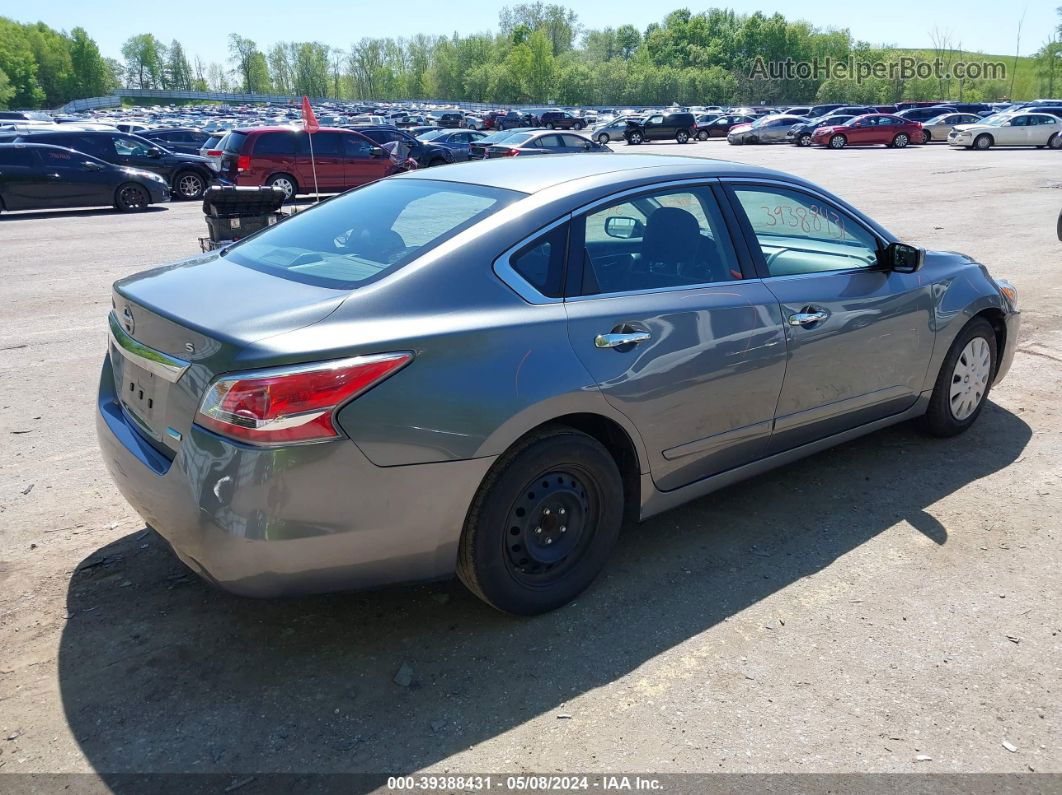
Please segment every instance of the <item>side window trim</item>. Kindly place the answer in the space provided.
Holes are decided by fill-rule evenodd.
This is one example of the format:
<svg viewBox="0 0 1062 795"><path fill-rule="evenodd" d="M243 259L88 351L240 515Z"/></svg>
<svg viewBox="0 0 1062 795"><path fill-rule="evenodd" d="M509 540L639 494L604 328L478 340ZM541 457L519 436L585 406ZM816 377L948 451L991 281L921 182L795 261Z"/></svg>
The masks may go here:
<svg viewBox="0 0 1062 795"><path fill-rule="evenodd" d="M726 234L736 258L744 280L757 278L757 271L727 198L724 194L718 178L706 178L702 177L649 184L626 190L598 199L575 210L570 215L572 222L569 234L569 246L567 263L581 262L585 243L585 218L597 208L624 200L632 202L643 196L657 194L673 189L708 189L715 200L721 215ZM566 266L565 301L601 300L630 295L705 289L732 286L733 281L719 281L654 288L616 293L605 293L582 295L582 268Z"/></svg>
<svg viewBox="0 0 1062 795"><path fill-rule="evenodd" d="M780 181L749 179L724 179L720 182L726 195L728 207L736 219L736 228L741 233L754 265L757 277L763 279L804 278L827 274L859 272L881 269L876 266L799 274L774 276L769 273L756 234L743 209L734 191L741 188L776 190L786 190L808 197L833 209L876 241L879 251L887 246L889 241L847 210L826 197L801 185L793 184Z"/></svg>
<svg viewBox="0 0 1062 795"><path fill-rule="evenodd" d="M518 272L511 264L512 257L524 251L534 241L547 235L562 225L570 223L573 216L569 213L526 236L499 256L493 263L494 274L521 298L529 304L539 305L563 303L565 297L549 297L540 292ZM561 283L566 287L562 292L567 293L568 277L568 251L563 251L564 263ZM568 240L570 250L571 232L569 227Z"/></svg>

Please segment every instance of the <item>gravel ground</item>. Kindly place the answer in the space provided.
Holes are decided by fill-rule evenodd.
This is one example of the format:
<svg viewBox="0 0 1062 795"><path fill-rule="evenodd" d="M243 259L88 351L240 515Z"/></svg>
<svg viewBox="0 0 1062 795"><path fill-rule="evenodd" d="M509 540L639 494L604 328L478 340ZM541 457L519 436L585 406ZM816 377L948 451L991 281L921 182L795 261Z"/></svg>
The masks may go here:
<svg viewBox="0 0 1062 795"><path fill-rule="evenodd" d="M589 772L1062 772L1062 578L1059 386L1062 373L1062 246L1053 231L1062 196L1062 157L1046 150L958 152L939 146L838 152L775 147L734 147L716 142L643 146L644 151L736 159L797 172L844 196L912 243L970 253L1021 290L1024 326L1014 367L971 432L954 440L929 440L905 426L880 432L683 507L625 532L604 577L576 603L551 615L523 621L497 614L453 583L278 601L250 601L219 593L189 574L119 497L96 452L92 402L104 349L110 282L127 273L194 253L205 227L197 204L174 204L132 217L106 211L8 214L0 220L0 440L0 773L97 772L105 779L124 772L492 771Z"/></svg>

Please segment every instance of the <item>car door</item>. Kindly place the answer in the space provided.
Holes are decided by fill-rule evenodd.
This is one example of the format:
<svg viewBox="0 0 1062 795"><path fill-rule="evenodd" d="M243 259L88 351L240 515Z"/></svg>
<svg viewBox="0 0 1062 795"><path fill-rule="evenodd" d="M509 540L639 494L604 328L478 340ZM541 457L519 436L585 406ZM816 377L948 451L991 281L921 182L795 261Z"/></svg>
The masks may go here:
<svg viewBox="0 0 1062 795"><path fill-rule="evenodd" d="M878 117L872 116L864 116L854 120L850 124L845 133L850 145L865 145L878 142L876 139L880 132L877 128Z"/></svg>
<svg viewBox="0 0 1062 795"><path fill-rule="evenodd" d="M152 152L160 151L152 142L138 137L122 135L114 135L110 137L113 153L107 160L118 165L133 168L149 170L158 173L162 173L166 170L160 166L160 158Z"/></svg>
<svg viewBox="0 0 1062 795"><path fill-rule="evenodd" d="M724 181L764 284L780 303L788 345L788 363L776 413L774 433L769 452L778 452L907 410L917 400L923 386L934 342L932 286L919 273L905 274L879 267L878 260L883 243L873 231L825 196L798 187L741 180Z"/></svg>
<svg viewBox="0 0 1062 795"><path fill-rule="evenodd" d="M43 179L35 184L38 195L37 206L58 208L109 204L113 201L109 177L102 172L110 167L93 160L81 153L61 148L42 148L34 150L42 170Z"/></svg>
<svg viewBox="0 0 1062 795"><path fill-rule="evenodd" d="M314 184L312 170L316 168L316 185L322 190L340 190L346 187L346 166L342 134L335 131L321 131L300 136L300 159L303 171L310 171L307 182L300 178L300 184L307 187Z"/></svg>
<svg viewBox="0 0 1062 795"><path fill-rule="evenodd" d="M657 140L666 137L663 132L664 117L660 113L649 117L643 124L643 136L645 140Z"/></svg>
<svg viewBox="0 0 1062 795"><path fill-rule="evenodd" d="M353 132L342 135L344 158L344 187L356 187L383 177L390 173L392 166L391 159L372 141L363 135Z"/></svg>
<svg viewBox="0 0 1062 795"><path fill-rule="evenodd" d="M1027 145L1030 137L1028 124L1030 116L1026 115L1020 115L1012 118L1001 126L997 128L994 135L996 145L1017 146Z"/></svg>
<svg viewBox="0 0 1062 795"><path fill-rule="evenodd" d="M1053 117L1041 114L1033 114L1028 117L1029 121L1027 126L1028 144L1035 146L1043 146L1047 144L1049 139L1053 134L1055 130L1053 124L1054 120Z"/></svg>
<svg viewBox="0 0 1062 795"><path fill-rule="evenodd" d="M36 148L17 146L0 147L0 195L7 210L34 209L45 205L41 205L41 196L47 186L48 181L44 174L44 166L36 154Z"/></svg>
<svg viewBox="0 0 1062 795"><path fill-rule="evenodd" d="M595 204L576 214L571 223L566 306L571 345L609 403L635 424L649 453L651 474L658 488L666 491L751 461L765 453L785 366L785 339L778 302L758 279L744 279L742 248L732 241L715 191L709 184L654 187Z"/></svg>

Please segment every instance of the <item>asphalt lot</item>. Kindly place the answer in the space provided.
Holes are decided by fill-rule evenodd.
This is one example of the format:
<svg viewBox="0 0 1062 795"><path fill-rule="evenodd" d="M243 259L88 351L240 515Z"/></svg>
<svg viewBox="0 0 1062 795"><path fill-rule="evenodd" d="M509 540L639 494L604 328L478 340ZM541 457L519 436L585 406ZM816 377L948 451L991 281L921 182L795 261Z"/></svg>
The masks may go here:
<svg viewBox="0 0 1062 795"><path fill-rule="evenodd" d="M556 772L1062 772L1062 415L1062 245L1054 235L1062 199L1062 156L1035 150L953 151L941 146L835 151L736 146L713 142L615 149L718 157L765 165L806 176L855 203L910 243L971 254L1021 290L1023 330L1014 367L971 432L954 440L930 440L906 425L881 432L685 506L625 532L604 577L576 603L550 615L522 621L498 614L453 583L276 601L252 601L219 593L189 574L118 496L97 453L92 413L112 281L130 272L195 253L205 228L198 203L174 204L132 217L101 211L8 214L0 219L0 440L0 774L29 772L200 772L228 773L369 771ZM407 687L393 681L404 665L411 675Z"/></svg>

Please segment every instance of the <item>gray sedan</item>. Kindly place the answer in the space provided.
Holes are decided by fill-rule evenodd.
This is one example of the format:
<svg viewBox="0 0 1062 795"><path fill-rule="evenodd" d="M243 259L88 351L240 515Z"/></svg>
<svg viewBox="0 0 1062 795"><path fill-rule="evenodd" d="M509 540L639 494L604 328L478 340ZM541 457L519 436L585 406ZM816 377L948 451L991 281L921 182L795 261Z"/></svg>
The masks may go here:
<svg viewBox="0 0 1062 795"><path fill-rule="evenodd" d="M225 588L248 596L361 587L458 575L473 592L503 611L529 615L562 606L588 586L604 566L624 519L644 519L749 477L895 423L917 419L929 433L948 437L970 428L1014 356L1020 319L1013 287L960 253L924 251L906 244L849 204L801 178L736 163L679 157L560 155L548 158L507 158L402 174L339 195L225 249L129 277L114 284L109 347L99 384L97 426L103 457L124 497L192 569Z"/></svg>
<svg viewBox="0 0 1062 795"><path fill-rule="evenodd" d="M923 143L928 143L932 141L947 142L949 134L957 125L978 123L982 121L981 117L975 114L951 112L940 115L923 122Z"/></svg>
<svg viewBox="0 0 1062 795"><path fill-rule="evenodd" d="M745 144L772 143L786 142L789 130L796 125L806 123L808 119L800 116L783 114L763 117L747 125L739 125L730 130L727 137L728 143L735 145Z"/></svg>

